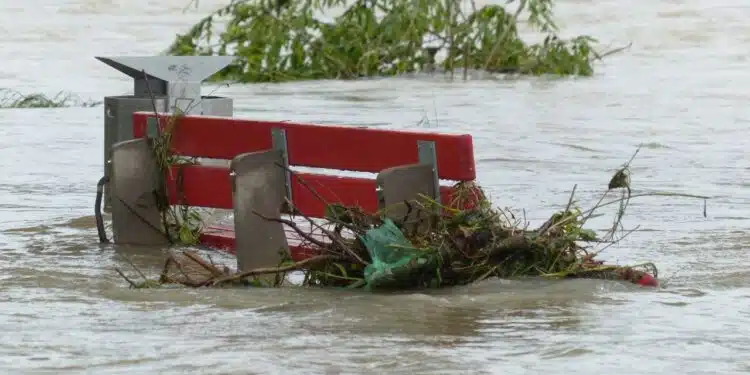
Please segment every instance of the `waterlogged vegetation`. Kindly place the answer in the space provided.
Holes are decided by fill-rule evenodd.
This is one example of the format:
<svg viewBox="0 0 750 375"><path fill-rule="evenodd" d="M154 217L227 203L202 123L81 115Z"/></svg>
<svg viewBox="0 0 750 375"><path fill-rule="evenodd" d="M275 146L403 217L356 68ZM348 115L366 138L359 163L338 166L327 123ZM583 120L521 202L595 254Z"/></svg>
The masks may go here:
<svg viewBox="0 0 750 375"><path fill-rule="evenodd" d="M68 93L60 92L52 97L47 96L41 93L24 94L18 91L10 89L0 89L0 109L23 108L46 108L79 107L93 107L102 103L99 101L83 101L78 96Z"/></svg>
<svg viewBox="0 0 750 375"><path fill-rule="evenodd" d="M538 228L530 228L524 214L510 209L495 208L477 184L462 182L455 186L456 196L445 206L426 196L403 204L407 207L406 213L395 219L386 213L394 207L387 207L374 213L365 213L360 207L347 207L323 199L310 185L302 184L327 207L325 221L317 223L297 210L289 200L291 218L260 217L283 225L298 235L302 246L311 251L308 258L295 262L290 252L283 250L283 261L277 266L234 272L188 250L179 252L170 250L158 279L149 279L136 268L142 281L135 281L120 270L116 270L133 288L156 287L168 284L179 284L190 287L253 286L285 286L288 272L303 272L303 287L338 287L371 290L400 290L450 287L470 284L491 278L539 277L556 279L569 278L587 278L619 280L645 286L658 286L656 266L650 263L627 266L607 264L596 258L602 251L619 242L635 230L625 230L621 222L631 199L643 197L681 197L703 199L705 212L705 196L664 192L631 193L630 165L635 155L616 171L597 203L591 209L581 209L575 198L575 186L564 209L554 214ZM203 227L200 214L185 208L170 207L164 198L163 216L165 234L173 245L195 245ZM168 121L164 134L155 142L154 152L166 174L173 164L184 165L170 157L170 135L179 121L174 117ZM612 206L617 207L611 228L602 234L587 227L588 220L599 215L601 210ZM309 230L302 229L295 217L311 224Z"/></svg>
<svg viewBox="0 0 750 375"><path fill-rule="evenodd" d="M616 51L600 54L595 51L596 40L589 36L579 36L569 39L559 37L559 29L553 19L553 0L510 0L504 5L493 4L480 6L473 0L233 0L229 4L201 20L186 33L178 36L167 52L174 55L237 55L233 63L216 75L215 79L245 82L275 82L316 79L353 79L365 77L390 76L423 71L441 71L452 76L460 73L465 79L467 71L532 75L589 76L594 74L594 61ZM542 42L531 44L521 39L519 28L527 26L544 36ZM327 21L321 15L337 15Z"/></svg>

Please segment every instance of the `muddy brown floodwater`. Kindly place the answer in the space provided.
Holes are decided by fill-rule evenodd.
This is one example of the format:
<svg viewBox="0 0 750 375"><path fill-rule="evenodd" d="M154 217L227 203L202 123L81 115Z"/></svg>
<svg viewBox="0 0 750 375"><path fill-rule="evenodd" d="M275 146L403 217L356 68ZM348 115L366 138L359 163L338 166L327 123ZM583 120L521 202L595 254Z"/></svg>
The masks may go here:
<svg viewBox="0 0 750 375"><path fill-rule="evenodd" d="M711 195L705 219L701 201L672 198L647 198L633 202L624 225L642 227L623 243L605 250L603 260L621 263L652 261L659 265L666 287L657 291L603 281L527 282L496 281L439 293L381 296L333 291L264 290L129 290L111 268L127 266L118 254L128 254L141 268L156 273L161 257L157 249L99 247L92 216L95 185L101 174L103 108L0 110L0 364L3 373L316 374L742 374L750 372L750 290L748 158L750 3L739 0L695 0L643 2L560 0L557 14L567 33L589 33L614 46L633 42L633 48L600 64L594 79L448 82L429 78L233 86L215 92L235 99L237 116L402 128L415 126L426 116L432 129L472 133L475 141L479 179L499 205L526 209L528 219L537 225L565 203L576 182L582 205L591 206L617 166L626 161L640 142L646 144L633 165L633 186L639 191L664 190ZM129 79L94 59L96 55L151 55L160 53L176 34L225 1L201 0L198 8L182 13L187 0L27 0L0 2L0 87L52 94L64 89L94 100L130 91ZM604 217L594 225L604 229L610 222Z"/></svg>

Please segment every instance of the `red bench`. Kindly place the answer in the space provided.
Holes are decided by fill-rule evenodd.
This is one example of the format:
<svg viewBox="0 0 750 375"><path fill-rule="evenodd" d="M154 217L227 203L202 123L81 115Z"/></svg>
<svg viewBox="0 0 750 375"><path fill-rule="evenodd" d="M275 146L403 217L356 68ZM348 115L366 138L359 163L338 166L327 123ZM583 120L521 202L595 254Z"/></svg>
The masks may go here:
<svg viewBox="0 0 750 375"><path fill-rule="evenodd" d="M363 172L379 173L390 168L408 165L432 163L436 186L439 180L470 181L476 178L472 139L470 135L450 135L425 132L388 130L347 126L335 126L200 116L183 116L172 131L171 142L173 154L191 157L231 160L241 154L277 149L282 151L290 167L306 167ZM176 172L167 177L170 204L225 209L233 209L233 187L229 168L203 165L181 166L181 198L177 194ZM296 172L301 179L327 201L350 206L360 206L364 211L372 213L381 208L376 179ZM296 208L308 217L323 218L326 204L295 177L287 177L288 195ZM208 227L200 239L204 245L233 252L235 248L235 233L232 227ZM133 115L133 131L135 138L144 138L156 132L156 119L153 113L140 112ZM451 201L454 192L450 186L439 185L439 198L443 203ZM293 258L298 260L310 255L305 248L289 245ZM161 115L158 127L163 128L167 122L166 115Z"/></svg>

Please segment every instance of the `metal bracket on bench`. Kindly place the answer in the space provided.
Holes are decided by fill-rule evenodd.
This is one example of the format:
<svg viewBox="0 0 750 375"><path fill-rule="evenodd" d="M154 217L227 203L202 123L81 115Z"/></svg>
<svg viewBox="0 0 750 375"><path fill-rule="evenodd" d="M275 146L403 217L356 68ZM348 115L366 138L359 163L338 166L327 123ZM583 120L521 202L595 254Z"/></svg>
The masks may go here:
<svg viewBox="0 0 750 375"><path fill-rule="evenodd" d="M288 251L288 245L283 225L279 222L265 219L270 218L278 219L282 213L281 209L285 201L283 186L285 182L285 173L277 164L283 163L282 153L278 150L269 149L265 151L251 152L235 156L231 162L232 199L235 229L236 257L239 271L243 271L256 268L273 267L283 260L278 250Z"/></svg>
<svg viewBox="0 0 750 375"><path fill-rule="evenodd" d="M435 142L431 141L419 141L417 145L419 159L418 163L393 167L382 170L377 176L376 181L379 209L385 209L385 215L394 220L408 221L410 226L415 225L419 226L423 223L420 211L413 211L402 202L411 202L420 200L420 195L424 194L440 203L440 195ZM411 216L417 213L417 217Z"/></svg>
<svg viewBox="0 0 750 375"><path fill-rule="evenodd" d="M272 131L272 149L281 151L284 169L285 179L286 197L291 203L292 199L292 195L291 174L289 171L289 158L288 151L286 134L285 129L273 128Z"/></svg>
<svg viewBox="0 0 750 375"><path fill-rule="evenodd" d="M110 184L112 196L111 206L113 235L114 242L119 244L140 245L160 245L168 243L161 220L157 199L154 193L160 185L159 179L163 176L158 172L158 167L151 148L150 140L142 138L115 143L112 147Z"/></svg>

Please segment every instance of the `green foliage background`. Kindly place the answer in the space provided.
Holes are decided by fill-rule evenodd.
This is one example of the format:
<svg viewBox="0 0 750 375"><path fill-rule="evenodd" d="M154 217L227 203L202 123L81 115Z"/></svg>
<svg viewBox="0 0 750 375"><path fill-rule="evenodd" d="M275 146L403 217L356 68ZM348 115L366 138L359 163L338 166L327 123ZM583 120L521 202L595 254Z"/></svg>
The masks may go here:
<svg viewBox="0 0 750 375"><path fill-rule="evenodd" d="M449 73L474 69L497 73L573 75L589 76L593 74L592 63L598 56L591 46L597 41L587 35L565 40L557 36L558 29L552 18L552 0L511 0L505 5L487 5L479 7L470 0L233 0L230 4L198 22L185 35L178 35L167 53L174 55L232 55L237 57L233 63L218 74L215 79L245 82L275 82L316 79L354 79L363 77L386 76L436 69ZM526 22L537 31L547 35L540 44L527 44L519 37L518 22ZM424 47L425 40L433 40L444 56L436 60L435 51ZM319 15L332 13L339 9L345 9L341 15L329 21L322 20ZM214 32L214 23L227 18L226 27L217 36Z"/></svg>

